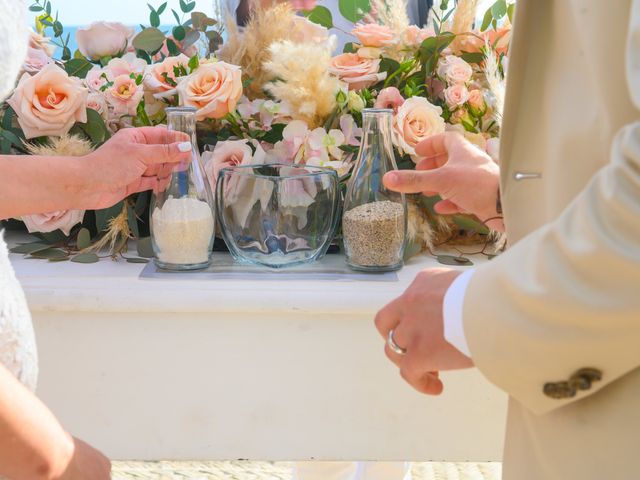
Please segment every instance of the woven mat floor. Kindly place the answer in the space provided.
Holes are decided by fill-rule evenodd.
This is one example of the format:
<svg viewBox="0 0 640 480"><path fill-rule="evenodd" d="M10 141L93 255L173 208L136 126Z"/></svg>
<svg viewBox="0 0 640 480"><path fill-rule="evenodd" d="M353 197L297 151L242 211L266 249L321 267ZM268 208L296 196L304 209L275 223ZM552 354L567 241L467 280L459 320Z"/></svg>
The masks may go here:
<svg viewBox="0 0 640 480"><path fill-rule="evenodd" d="M114 462L112 480L268 480L292 480L291 464L284 462L258 462L237 461L233 462ZM413 480L499 480L501 475L501 463L463 463L441 462L412 463Z"/></svg>

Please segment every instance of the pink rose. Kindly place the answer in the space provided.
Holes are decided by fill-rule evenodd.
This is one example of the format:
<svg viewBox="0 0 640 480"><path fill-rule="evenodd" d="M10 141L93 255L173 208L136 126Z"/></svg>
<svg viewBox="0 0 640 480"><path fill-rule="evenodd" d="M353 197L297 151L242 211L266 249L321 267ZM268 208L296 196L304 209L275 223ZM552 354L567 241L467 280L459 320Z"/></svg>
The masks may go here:
<svg viewBox="0 0 640 480"><path fill-rule="evenodd" d="M378 95L375 101L374 108L393 109L396 114L399 107L402 106L405 100L402 96L399 90L395 87L388 87L381 90Z"/></svg>
<svg viewBox="0 0 640 480"><path fill-rule="evenodd" d="M94 110L100 114L105 120L108 118L108 106L106 98L104 93L98 92L92 92L88 94L87 103L87 108Z"/></svg>
<svg viewBox="0 0 640 480"><path fill-rule="evenodd" d="M466 83L472 79L473 69L466 61L459 57L452 55L448 55L439 62L437 71L438 75L450 84Z"/></svg>
<svg viewBox="0 0 640 480"><path fill-rule="evenodd" d="M121 54L126 51L130 38L135 34L135 29L118 22L108 22L101 21L93 23L87 27L79 28L76 35L77 44L80 51L86 58L95 61L99 60L104 57L113 57Z"/></svg>
<svg viewBox="0 0 640 480"><path fill-rule="evenodd" d="M199 121L207 118L220 119L235 109L243 91L240 67L223 62L217 62L202 65L193 73L181 80L177 88L182 105L192 106L198 109L196 115Z"/></svg>
<svg viewBox="0 0 640 480"><path fill-rule="evenodd" d="M474 89L469 92L469 96L468 101L470 106L474 108L481 109L485 106L484 96L481 90L477 89Z"/></svg>
<svg viewBox="0 0 640 480"><path fill-rule="evenodd" d="M431 28L422 28L422 29L415 25L411 25L403 32L402 39L405 45L412 46L419 46L422 42L428 38L436 36L435 31Z"/></svg>
<svg viewBox="0 0 640 480"><path fill-rule="evenodd" d="M20 125L27 139L42 136L60 136L66 134L76 122L87 122L86 103L88 92L79 78L71 77L61 68L54 64L49 64L34 76L25 73L21 78L12 96L7 102L15 110Z"/></svg>
<svg viewBox="0 0 640 480"><path fill-rule="evenodd" d="M52 59L42 50L36 49L28 46L28 53L23 65L23 70L28 73L36 73L44 68L48 64L52 63Z"/></svg>
<svg viewBox="0 0 640 480"><path fill-rule="evenodd" d="M185 68L187 72L189 59L186 55L182 54L174 57L168 57L164 60L162 62L151 65L147 68L147 74L145 78L145 86L153 92L161 92L175 89L178 79L175 75L174 68L181 66Z"/></svg>
<svg viewBox="0 0 640 480"><path fill-rule="evenodd" d="M137 58L135 54L131 53L127 53L123 57L110 60L104 70L108 78L112 81L118 76L123 75L143 75L148 64L145 60Z"/></svg>
<svg viewBox="0 0 640 480"><path fill-rule="evenodd" d="M324 26L311 22L306 17L294 16L292 30L289 38L296 43L320 43L327 40L329 36L329 32Z"/></svg>
<svg viewBox="0 0 640 480"><path fill-rule="evenodd" d="M464 104L469 98L469 92L464 84L456 84L449 87L444 90L444 97L446 102L450 109L453 109L459 106Z"/></svg>
<svg viewBox="0 0 640 480"><path fill-rule="evenodd" d="M264 163L265 153L261 146L256 142L254 146L256 150L254 154L249 144L249 140L244 139L242 140L231 140L218 142L212 151L202 153L205 172L210 182L212 191L214 191L219 174L222 169L241 165L260 164Z"/></svg>
<svg viewBox="0 0 640 480"><path fill-rule="evenodd" d="M105 86L108 81L105 71L101 68L94 66L87 74L85 78L85 83L88 88L91 92L100 92L103 86Z"/></svg>
<svg viewBox="0 0 640 480"><path fill-rule="evenodd" d="M394 42L394 35L390 28L384 25L380 25L375 23L368 23L366 24L359 24L353 29L351 33L356 36L363 46L368 47L382 47Z"/></svg>
<svg viewBox="0 0 640 480"><path fill-rule="evenodd" d="M30 233L38 232L39 233L48 233L60 229L65 235L69 235L71 228L83 220L85 212L84 210L65 210L48 213L24 216L22 219Z"/></svg>
<svg viewBox="0 0 640 480"><path fill-rule="evenodd" d="M394 140L396 145L405 153L415 157L415 148L418 143L431 136L445 131L445 122L441 116L442 112L441 108L430 103L426 98L417 96L407 99L399 109L393 120L394 134Z"/></svg>
<svg viewBox="0 0 640 480"><path fill-rule="evenodd" d="M114 79L113 85L106 90L106 95L107 101L116 115L128 115L135 116L137 107L144 95L144 91L141 85L137 85L135 80L126 75L120 75Z"/></svg>
<svg viewBox="0 0 640 480"><path fill-rule="evenodd" d="M386 78L386 72L378 73L380 63L380 59L369 59L360 57L358 54L350 53L344 53L331 59L329 71L348 84L349 90L358 90L374 84Z"/></svg>

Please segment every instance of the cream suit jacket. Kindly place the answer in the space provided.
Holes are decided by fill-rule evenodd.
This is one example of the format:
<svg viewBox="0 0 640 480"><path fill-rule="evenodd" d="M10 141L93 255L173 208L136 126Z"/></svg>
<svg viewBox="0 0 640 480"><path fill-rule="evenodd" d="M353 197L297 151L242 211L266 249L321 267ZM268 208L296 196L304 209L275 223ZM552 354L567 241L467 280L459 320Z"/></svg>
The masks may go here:
<svg viewBox="0 0 640 480"><path fill-rule="evenodd" d="M474 274L465 295L463 314L465 332L474 362L488 379L511 395L505 450L504 478L509 480L640 479L640 0L518 0L507 84L507 95L501 150L501 190L510 249ZM599 370L603 377L580 385L567 379L584 367ZM565 394L563 398L552 398L544 392L547 387Z"/></svg>

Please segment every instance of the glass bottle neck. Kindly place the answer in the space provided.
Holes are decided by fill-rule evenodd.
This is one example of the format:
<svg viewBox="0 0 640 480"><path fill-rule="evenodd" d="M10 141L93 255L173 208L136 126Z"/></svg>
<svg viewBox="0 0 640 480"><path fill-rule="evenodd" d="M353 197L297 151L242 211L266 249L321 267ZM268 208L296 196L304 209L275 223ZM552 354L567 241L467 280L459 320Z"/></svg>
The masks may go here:
<svg viewBox="0 0 640 480"><path fill-rule="evenodd" d="M192 145L196 146L196 116L194 111L176 111L167 113L167 125L169 133L169 142L184 141L184 138L177 138L182 137L173 132L184 133L188 135Z"/></svg>
<svg viewBox="0 0 640 480"><path fill-rule="evenodd" d="M383 170L396 169L394 158L392 139L392 112L388 110L363 110L363 130L361 146L359 154L360 158L359 161L363 162L375 160L387 164L381 166Z"/></svg>

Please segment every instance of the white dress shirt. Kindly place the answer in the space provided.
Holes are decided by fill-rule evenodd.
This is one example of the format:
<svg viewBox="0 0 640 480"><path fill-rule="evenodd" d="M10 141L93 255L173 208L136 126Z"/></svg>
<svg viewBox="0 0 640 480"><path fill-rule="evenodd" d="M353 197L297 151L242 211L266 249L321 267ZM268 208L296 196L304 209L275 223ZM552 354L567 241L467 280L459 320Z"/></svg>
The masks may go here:
<svg viewBox="0 0 640 480"><path fill-rule="evenodd" d="M458 276L450 286L445 295L443 305L443 311L444 333L445 340L451 344L466 356L471 357L471 355L464 332L463 317L463 311L464 297L468 284L475 270L470 269Z"/></svg>

